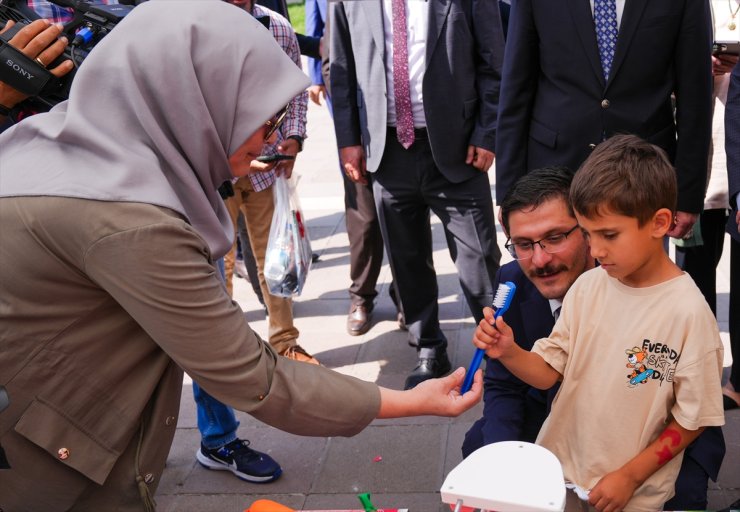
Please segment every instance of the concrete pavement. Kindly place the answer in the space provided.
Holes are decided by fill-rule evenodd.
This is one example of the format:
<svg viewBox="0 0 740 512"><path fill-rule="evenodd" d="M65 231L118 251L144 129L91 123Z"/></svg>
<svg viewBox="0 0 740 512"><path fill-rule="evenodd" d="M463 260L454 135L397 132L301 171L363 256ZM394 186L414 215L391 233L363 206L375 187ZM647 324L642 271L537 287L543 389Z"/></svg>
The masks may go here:
<svg viewBox="0 0 740 512"><path fill-rule="evenodd" d="M310 510L361 508L356 494L370 491L376 508L407 508L412 512L429 512L450 510L440 502L439 490L447 473L461 461L460 447L466 430L481 414L481 404L455 420L429 417L376 421L354 438L305 438L278 431L240 412L240 437L250 440L254 448L268 453L282 465L284 472L277 482L259 485L240 481L227 472L205 470L194 460L199 441L190 381L186 375L176 436L156 497L159 512L241 512L258 498L272 499L293 508ZM295 168L301 178L298 187L314 250L322 256L313 266L302 295L294 301L295 323L301 333L299 342L328 368L401 390L406 376L415 366L416 352L406 344L406 333L396 328L394 307L388 295L390 269L384 264L379 280L373 328L364 336L351 337L344 330L348 310L349 256L343 211L343 194L331 121L326 109L309 105L309 135ZM470 342L474 327L449 256L439 220L433 220L435 266L439 277L441 322L450 344L449 354L454 366L468 366L474 350ZM709 509L719 509L740 498L740 410L728 412L725 433L728 449L718 483L711 485ZM254 330L266 338L266 318L247 281L234 278L234 294ZM718 293L720 326L727 340L729 264L727 254L720 264ZM499 233L500 246L505 238Z"/></svg>

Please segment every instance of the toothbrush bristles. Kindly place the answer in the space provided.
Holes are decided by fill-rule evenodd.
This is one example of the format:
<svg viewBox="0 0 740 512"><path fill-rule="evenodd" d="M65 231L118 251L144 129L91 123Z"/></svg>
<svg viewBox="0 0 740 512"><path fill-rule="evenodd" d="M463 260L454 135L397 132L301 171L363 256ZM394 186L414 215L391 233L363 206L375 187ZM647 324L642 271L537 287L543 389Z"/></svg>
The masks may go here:
<svg viewBox="0 0 740 512"><path fill-rule="evenodd" d="M497 309L503 307L505 303L509 293L511 292L511 287L504 283L500 283L494 298L493 302L493 306Z"/></svg>

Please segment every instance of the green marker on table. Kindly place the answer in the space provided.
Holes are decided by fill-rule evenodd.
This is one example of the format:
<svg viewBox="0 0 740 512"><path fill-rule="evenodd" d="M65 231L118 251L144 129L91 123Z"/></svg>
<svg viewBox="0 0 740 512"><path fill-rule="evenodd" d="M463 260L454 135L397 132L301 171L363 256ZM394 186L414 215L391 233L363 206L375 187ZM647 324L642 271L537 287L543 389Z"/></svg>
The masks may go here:
<svg viewBox="0 0 740 512"><path fill-rule="evenodd" d="M370 497L370 493L365 493L357 495L364 508L365 512L377 512L377 510L371 502Z"/></svg>

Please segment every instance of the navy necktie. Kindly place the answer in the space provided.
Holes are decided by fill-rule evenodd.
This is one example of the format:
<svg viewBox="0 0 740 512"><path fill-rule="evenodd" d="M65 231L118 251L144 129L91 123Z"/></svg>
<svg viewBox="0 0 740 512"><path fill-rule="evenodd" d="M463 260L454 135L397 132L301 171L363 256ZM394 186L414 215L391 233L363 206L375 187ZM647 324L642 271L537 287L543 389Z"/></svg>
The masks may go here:
<svg viewBox="0 0 740 512"><path fill-rule="evenodd" d="M594 0L594 17L597 40L601 63L604 74L605 80L608 80L610 71L614 56L618 34L617 21L616 0Z"/></svg>

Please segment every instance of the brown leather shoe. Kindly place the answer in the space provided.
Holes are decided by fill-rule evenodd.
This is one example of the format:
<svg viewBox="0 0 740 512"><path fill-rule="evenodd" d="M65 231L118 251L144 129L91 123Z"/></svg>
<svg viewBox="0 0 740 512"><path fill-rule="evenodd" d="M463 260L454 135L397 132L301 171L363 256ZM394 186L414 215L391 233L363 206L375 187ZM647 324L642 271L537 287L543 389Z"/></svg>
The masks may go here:
<svg viewBox="0 0 740 512"><path fill-rule="evenodd" d="M358 336L367 333L371 326L371 317L372 319L371 311L365 306L352 304L347 320L347 332L353 336Z"/></svg>
<svg viewBox="0 0 740 512"><path fill-rule="evenodd" d="M296 344L285 349L280 355L289 359L304 362L311 364L320 365L319 361L314 357L305 351L301 346Z"/></svg>

